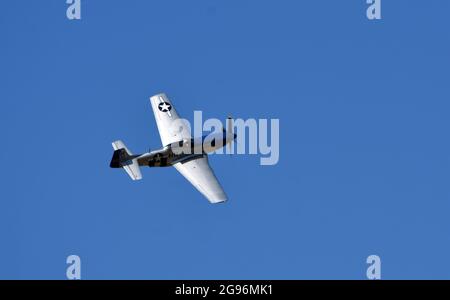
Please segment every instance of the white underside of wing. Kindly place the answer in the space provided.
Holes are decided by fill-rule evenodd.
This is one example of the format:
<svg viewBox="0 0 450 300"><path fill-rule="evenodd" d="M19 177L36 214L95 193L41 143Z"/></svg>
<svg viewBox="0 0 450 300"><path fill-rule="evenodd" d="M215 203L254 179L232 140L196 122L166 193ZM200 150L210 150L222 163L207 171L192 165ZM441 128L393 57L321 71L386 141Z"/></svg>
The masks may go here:
<svg viewBox="0 0 450 300"><path fill-rule="evenodd" d="M187 123L183 119L179 118L178 114L175 109L171 102L165 94L159 94L154 96L150 97L150 101L154 114L160 136L161 140L163 146L186 139L188 140L191 139L191 135L190 128Z"/></svg>
<svg viewBox="0 0 450 300"><path fill-rule="evenodd" d="M183 163L183 162L178 163L173 166L190 182L190 183L196 187L198 191L204 195L211 203L218 203L226 201L227 199L226 195L209 165L208 162L207 156L205 156L200 158Z"/></svg>

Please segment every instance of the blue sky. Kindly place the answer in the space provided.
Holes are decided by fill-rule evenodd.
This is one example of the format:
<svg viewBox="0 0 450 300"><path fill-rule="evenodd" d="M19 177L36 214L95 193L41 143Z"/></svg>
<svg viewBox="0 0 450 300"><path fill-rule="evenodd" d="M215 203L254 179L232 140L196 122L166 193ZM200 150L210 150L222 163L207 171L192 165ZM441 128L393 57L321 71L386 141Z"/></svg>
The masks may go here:
<svg viewBox="0 0 450 300"><path fill-rule="evenodd" d="M365 279L368 255L376 254L382 258L382 279L450 278L450 191L449 86L450 52L448 1L383 1L381 22L367 20L365 0L331 1L194 0L190 1L82 1L82 21L68 21L65 0L2 2L0 22L0 87L2 136L0 278L29 279L65 279L67 255L80 255L83 279ZM231 200L224 205L211 205L173 168L143 170L144 180L133 183L123 171L108 168L112 152L111 142L121 138L134 153L161 147L148 96L166 91L181 116L192 120L194 110L202 110L204 117L280 118L280 162L275 166L260 166L258 155L212 156L210 162Z"/></svg>

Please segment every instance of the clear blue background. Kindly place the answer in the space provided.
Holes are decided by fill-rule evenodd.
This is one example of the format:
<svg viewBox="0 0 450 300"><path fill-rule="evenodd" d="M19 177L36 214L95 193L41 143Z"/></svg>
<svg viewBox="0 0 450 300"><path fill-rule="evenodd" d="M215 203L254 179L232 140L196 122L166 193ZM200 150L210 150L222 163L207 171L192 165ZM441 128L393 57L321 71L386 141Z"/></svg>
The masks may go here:
<svg viewBox="0 0 450 300"><path fill-rule="evenodd" d="M40 278L65 279L67 255L78 254L82 261L82 279L365 279L367 255L380 255L383 279L450 278L450 173L449 104L450 36L449 1L383 1L381 22L366 19L366 0L338 1L273 1L250 0L132 1L83 0L81 21L68 21L65 1L3 1L0 6L0 40L1 158L0 278ZM161 147L148 97L162 91L167 93L181 115L192 120L194 110L203 110L205 117L280 118L280 160L277 166L259 166L259 156L212 156L210 162L231 200L224 205L211 205L174 169L143 169L143 181L133 183L122 170L111 170L108 165L112 154L111 141L121 138L134 153Z"/></svg>

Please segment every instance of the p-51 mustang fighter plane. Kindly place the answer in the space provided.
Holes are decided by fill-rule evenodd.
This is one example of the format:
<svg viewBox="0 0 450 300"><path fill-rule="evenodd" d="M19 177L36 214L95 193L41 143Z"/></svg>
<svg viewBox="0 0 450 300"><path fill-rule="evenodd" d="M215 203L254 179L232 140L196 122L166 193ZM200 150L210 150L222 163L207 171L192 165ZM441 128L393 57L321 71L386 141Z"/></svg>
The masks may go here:
<svg viewBox="0 0 450 300"><path fill-rule="evenodd" d="M228 200L214 173L208 163L207 153L212 152L232 142L237 136L231 132L231 128L227 131L223 130L223 133L209 135L208 137L192 138L189 129L184 126L172 104L164 93L153 96L149 98L155 117L163 148L159 150L152 151L144 154L134 155L130 152L122 141L116 141L111 144L115 150L110 165L111 168L123 168L133 180L138 180L143 179L140 170L140 166L157 167L173 166L212 203L219 203Z"/></svg>

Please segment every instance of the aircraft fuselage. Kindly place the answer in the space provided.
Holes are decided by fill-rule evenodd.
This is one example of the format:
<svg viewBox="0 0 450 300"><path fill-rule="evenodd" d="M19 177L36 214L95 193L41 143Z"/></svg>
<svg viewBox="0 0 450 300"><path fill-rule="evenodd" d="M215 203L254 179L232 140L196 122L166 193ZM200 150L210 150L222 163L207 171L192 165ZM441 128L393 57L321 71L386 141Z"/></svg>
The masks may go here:
<svg viewBox="0 0 450 300"><path fill-rule="evenodd" d="M208 153L213 152L232 142L236 138L235 134L220 133L220 134L206 136L196 139L182 140L182 141L170 144L161 149L133 157L136 158L140 166L157 167L163 167L172 166L179 162L184 162L201 157Z"/></svg>

